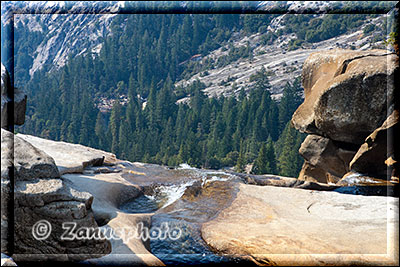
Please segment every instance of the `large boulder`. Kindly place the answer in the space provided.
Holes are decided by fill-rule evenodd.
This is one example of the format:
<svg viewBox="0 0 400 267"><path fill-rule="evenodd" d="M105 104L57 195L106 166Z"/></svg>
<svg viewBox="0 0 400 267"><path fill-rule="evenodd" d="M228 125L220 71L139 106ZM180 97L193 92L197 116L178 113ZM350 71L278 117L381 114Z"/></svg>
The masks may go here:
<svg viewBox="0 0 400 267"><path fill-rule="evenodd" d="M139 214L132 214L121 211L121 206L125 203L142 194L142 188L124 178L128 171L123 169L129 167L129 173L136 173L147 183L152 175L156 174L157 180L162 179L163 176L170 177L170 175L162 175L161 171L167 171L162 166L151 165L151 174L147 175L141 171L147 168L138 163L134 164L124 161L118 160L114 154L84 146L70 143L54 141L28 135L17 134L16 138L22 139L54 158L55 163L61 174L62 184L50 178L47 182L34 180L21 182L18 188L27 186L35 192L30 194L28 203L20 201L23 206L33 202L38 203L54 198L66 199L61 207L54 203L39 207L35 207L37 213L44 214L48 213L55 215L50 208L54 207L59 210L59 215L65 218L80 218L86 214L91 219L93 214L95 220L102 230L108 233L113 230L116 234L122 228L138 232L140 223L147 228L151 228L151 213ZM97 265L113 265L117 262L122 265L159 266L165 265L150 252L149 240L145 241L136 238L128 239L111 238L111 253L97 259L94 254L85 263ZM61 259L65 259L67 254L76 251L90 254L98 248L99 254L105 250L101 243L88 243L86 248L80 248L86 244L82 243L73 248L71 243L67 243L62 248L56 239L49 239L55 250L64 250ZM80 193L76 190L68 192L69 188L77 188L81 191L88 192L93 198L80 197L81 201L70 199ZM85 216L81 219L73 219L84 225L88 222ZM40 188L48 187L46 194L40 194ZM60 225L56 218L49 217L53 220L50 224ZM35 221L27 219L24 225L31 225ZM88 200L92 209L85 209ZM26 243L34 241L29 239ZM136 176L135 183L139 180Z"/></svg>
<svg viewBox="0 0 400 267"><path fill-rule="evenodd" d="M338 141L361 145L369 134L381 125L386 118L387 109L393 101L394 79L398 72L398 57L393 53L383 50L360 51L346 50L332 50L311 54L304 63L302 77L305 98L304 102L295 112L292 118L292 123L296 129L307 133L320 135Z"/></svg>
<svg viewBox="0 0 400 267"><path fill-rule="evenodd" d="M385 123L387 115L397 110L396 101L395 79L398 75L398 55L385 50L356 51L350 50L331 50L311 54L304 63L302 77L305 99L292 116L292 124L297 130L310 134L303 143L298 152L304 157L305 162L299 176L300 180L326 182L337 182L347 173L356 172L373 177L381 178L397 175L390 173L396 171L395 165L398 164L393 153L386 154L387 148L393 146L386 141L395 135L387 132L393 132L393 119L389 118Z"/></svg>
<svg viewBox="0 0 400 267"><path fill-rule="evenodd" d="M10 77L8 72L3 64L1 64L1 128L7 127L10 124L23 125L25 118L26 106L27 100L27 96L24 91L13 87L14 95L14 123L9 122L10 115L8 114L12 106L11 101L8 94L9 90L11 90L11 86Z"/></svg>
<svg viewBox="0 0 400 267"><path fill-rule="evenodd" d="M323 137L316 135L308 135L302 144L299 150L300 155L311 165L318 169L323 170L337 177L341 177L349 171L349 163L356 152L337 147L331 139Z"/></svg>
<svg viewBox="0 0 400 267"><path fill-rule="evenodd" d="M399 113L396 109L386 120L383 124L367 137L364 144L359 149L350 163L350 169L355 172L366 173L373 176L382 178L384 179L391 175L392 172L385 162L389 158L394 156L394 147L391 145L388 146L387 138L394 138L393 133L391 137L389 133L398 132L399 123Z"/></svg>
<svg viewBox="0 0 400 267"><path fill-rule="evenodd" d="M20 181L16 182L14 194L15 200L15 216L14 231L15 253L23 255L19 256L24 260L32 258L27 254L39 254L50 259L65 260L75 255L79 260L101 256L111 252L111 244L106 240L97 239L87 240L74 240L68 241L61 239L64 232L63 223L72 223L76 225L76 229L83 227L92 228L98 228L91 209L93 198L91 194L84 192L80 192L73 188L62 179L34 179L29 181ZM40 231L40 228L35 228L44 219L48 224L51 230L50 236L43 240L39 240L33 235L33 231Z"/></svg>

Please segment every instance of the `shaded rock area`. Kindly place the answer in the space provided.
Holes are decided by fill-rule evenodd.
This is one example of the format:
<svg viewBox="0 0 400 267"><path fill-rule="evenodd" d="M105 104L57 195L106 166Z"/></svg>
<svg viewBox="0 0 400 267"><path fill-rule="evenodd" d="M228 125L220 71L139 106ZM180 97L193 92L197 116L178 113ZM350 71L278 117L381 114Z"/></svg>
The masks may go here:
<svg viewBox="0 0 400 267"><path fill-rule="evenodd" d="M13 213L2 213L2 247L5 240L7 246L1 248L4 253L8 252L8 241L13 240L14 247L13 260L18 261L55 260L59 261L87 259L110 253L112 245L106 240L81 240L65 241L61 237L65 231L61 226L66 222L76 223L77 228L84 227L98 228L98 226L93 215L92 207L93 197L90 193L78 191L73 184L61 178L53 159L44 152L1 128L2 146L1 179L2 185L2 206L9 202L12 190L14 191ZM45 219L51 229L48 237L43 240L38 239L33 230L36 223ZM14 188L11 187L10 180L12 173L14 174ZM6 157L12 154L14 161ZM13 226L13 234L10 228L11 222ZM3 202L3 197L7 200Z"/></svg>
<svg viewBox="0 0 400 267"><path fill-rule="evenodd" d="M365 143L361 145L361 146L350 163L350 169L357 172L365 172L376 177L386 178L386 177L391 175L392 169L387 167L392 165L384 162L395 153L392 145L388 145L387 139L395 136L389 136L389 132L398 132L399 124L398 125L399 117L399 113L396 109L386 120L381 127L378 128L366 138Z"/></svg>
<svg viewBox="0 0 400 267"><path fill-rule="evenodd" d="M239 190L235 199L229 207L220 212L216 218L203 224L201 232L204 241L216 251L233 256L250 258L260 265L392 265L398 264L398 198L373 196L348 195L335 192L329 192L278 187L238 184Z"/></svg>
<svg viewBox="0 0 400 267"><path fill-rule="evenodd" d="M11 104L12 101L8 95L11 87L10 77L8 72L3 64L1 64L1 128L4 128L11 124L21 125L24 124L25 120L26 105L27 101L27 96L24 91L16 88L13 89L14 95L14 100ZM10 117L8 112L14 110L13 116L14 118L14 122L9 122Z"/></svg>
<svg viewBox="0 0 400 267"><path fill-rule="evenodd" d="M337 147L331 139L323 137L316 135L308 135L302 144L299 150L300 155L312 166L325 171L325 172L337 177L341 177L349 171L349 163L356 152L343 149Z"/></svg>
<svg viewBox="0 0 400 267"><path fill-rule="evenodd" d="M305 160L303 167L298 178L302 180L329 183L336 183L350 172L391 181L390 185L398 184L398 177L394 175L397 162L392 148L394 144L386 142L393 139L394 131L398 130L398 108L395 104L395 89L399 66L398 56L394 53L384 50L357 51L347 50L332 50L310 54L303 66L302 81L304 89L305 100L294 113L291 121L293 126L300 131L310 134L304 141L299 151Z"/></svg>
<svg viewBox="0 0 400 267"><path fill-rule="evenodd" d="M317 182L324 183L329 182L327 175L328 175L326 171L317 167L314 166L307 162L304 162L299 174L298 179L299 180L304 181Z"/></svg>
<svg viewBox="0 0 400 267"><path fill-rule="evenodd" d="M14 164L14 177L16 181L29 180L33 178L59 178L60 174L55 164L54 159L45 153L41 150L35 147L31 144L7 131L2 130L2 140L9 139L9 140L5 142L13 142Z"/></svg>

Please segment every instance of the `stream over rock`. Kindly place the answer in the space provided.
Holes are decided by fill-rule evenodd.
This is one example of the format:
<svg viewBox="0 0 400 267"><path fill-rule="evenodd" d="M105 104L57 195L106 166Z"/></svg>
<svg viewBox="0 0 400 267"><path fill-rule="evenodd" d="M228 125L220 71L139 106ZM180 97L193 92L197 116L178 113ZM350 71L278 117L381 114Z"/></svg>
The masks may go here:
<svg viewBox="0 0 400 267"><path fill-rule="evenodd" d="M152 228L157 228L161 229L167 223L169 229L178 229L180 233L179 239L173 240L167 238L164 240L155 239L150 241L151 252L160 259L167 265L198 264L220 263L225 264L243 263L243 260L216 254L210 249L201 237L201 225L215 217L220 211L228 206L233 200L236 194L237 181L241 181L240 177L221 171L201 170L193 168L183 163L178 169L172 170L167 170L171 177L164 176L164 179L147 177L144 188L144 194L124 204L120 207L124 212L131 213L141 213L154 212L152 219ZM127 179L135 180L134 176Z"/></svg>

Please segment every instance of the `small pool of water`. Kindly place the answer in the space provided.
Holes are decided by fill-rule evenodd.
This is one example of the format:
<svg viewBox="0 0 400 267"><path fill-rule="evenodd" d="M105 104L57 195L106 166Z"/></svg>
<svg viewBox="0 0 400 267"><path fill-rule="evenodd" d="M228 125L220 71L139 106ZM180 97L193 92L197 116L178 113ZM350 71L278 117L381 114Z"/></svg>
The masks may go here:
<svg viewBox="0 0 400 267"><path fill-rule="evenodd" d="M152 213L157 211L160 207L159 203L153 198L149 197L145 195L142 195L120 206L120 210L126 213Z"/></svg>

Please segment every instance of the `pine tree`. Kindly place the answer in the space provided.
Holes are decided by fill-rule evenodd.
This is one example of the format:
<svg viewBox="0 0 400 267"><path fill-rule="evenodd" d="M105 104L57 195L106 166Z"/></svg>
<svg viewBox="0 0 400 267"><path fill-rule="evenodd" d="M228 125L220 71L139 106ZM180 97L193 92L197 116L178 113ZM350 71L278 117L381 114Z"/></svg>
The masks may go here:
<svg viewBox="0 0 400 267"><path fill-rule="evenodd" d="M302 161L300 156L298 150L304 137L291 126L290 122L288 122L281 136L282 140L282 148L279 156L278 161L279 174L285 176L296 177L300 170Z"/></svg>
<svg viewBox="0 0 400 267"><path fill-rule="evenodd" d="M264 174L267 172L268 162L266 151L267 150L266 145L266 143L263 143L260 150L258 155L253 165L252 172L254 174Z"/></svg>
<svg viewBox="0 0 400 267"><path fill-rule="evenodd" d="M269 137L267 142L266 151L266 156L268 164L266 171L266 173L273 174L277 174L276 157L273 142L271 138Z"/></svg>
<svg viewBox="0 0 400 267"><path fill-rule="evenodd" d="M245 170L246 164L245 156L244 145L243 140L240 145L239 157L238 158L236 165L236 171L239 172L243 172Z"/></svg>

